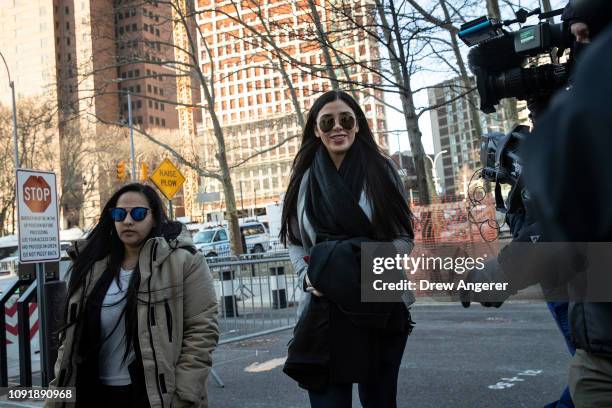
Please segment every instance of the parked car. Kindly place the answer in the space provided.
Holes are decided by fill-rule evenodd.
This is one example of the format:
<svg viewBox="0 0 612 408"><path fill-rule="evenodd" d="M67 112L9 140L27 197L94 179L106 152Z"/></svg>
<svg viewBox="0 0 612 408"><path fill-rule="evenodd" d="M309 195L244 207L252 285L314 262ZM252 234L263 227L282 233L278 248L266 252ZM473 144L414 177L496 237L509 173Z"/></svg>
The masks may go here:
<svg viewBox="0 0 612 408"><path fill-rule="evenodd" d="M19 263L19 246L17 234L0 237L0 278L10 276L16 277L16 274ZM74 228L60 231L60 259L64 261L61 265L60 279L63 276L70 263L68 259L67 250L71 246L73 241L83 238L85 235L83 231L78 228Z"/></svg>
<svg viewBox="0 0 612 408"><path fill-rule="evenodd" d="M17 265L19 257L18 248L18 241L16 235L11 235L9 236L0 237L0 276L13 275L15 274L16 265Z"/></svg>
<svg viewBox="0 0 612 408"><path fill-rule="evenodd" d="M230 234L227 226L217 226L203 229L194 236L194 243L197 249L204 253L207 256L231 256ZM270 242L269 235L264 225L258 221L248 221L240 225L240 231L245 240L247 252L252 253L262 253L270 250Z"/></svg>

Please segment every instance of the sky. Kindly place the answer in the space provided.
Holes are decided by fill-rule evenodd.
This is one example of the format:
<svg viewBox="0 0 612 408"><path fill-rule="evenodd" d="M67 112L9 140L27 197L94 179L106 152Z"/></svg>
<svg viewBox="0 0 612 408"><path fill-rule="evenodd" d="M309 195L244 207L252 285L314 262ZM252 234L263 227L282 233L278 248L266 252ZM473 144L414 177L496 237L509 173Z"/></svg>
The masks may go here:
<svg viewBox="0 0 612 408"><path fill-rule="evenodd" d="M399 137L397 133L390 133L388 142L391 155L398 151L398 144L402 152L410 150L408 138L403 114L385 106L387 126L388 131L400 130ZM422 142L426 153L430 154L434 153L430 116L427 111L419 118L419 126L423 135ZM443 81L449 78L448 74L427 72L417 74L414 79L412 85L413 89L430 86ZM424 91L414 95L415 105L418 107L423 107L428 105L427 93ZM387 92L385 95L385 101L390 105L401 108L400 97L396 94ZM538 6L539 1L531 0L525 1L514 1L514 3L522 3L521 5L526 8ZM553 9L562 8L567 2L567 0L551 0ZM511 9L506 9L502 11L502 18L509 18L513 17ZM486 15L486 1L482 0L483 8L482 12ZM527 23L534 23L538 21L532 16ZM512 30L518 29L518 25L513 25ZM559 22L559 16L554 20Z"/></svg>

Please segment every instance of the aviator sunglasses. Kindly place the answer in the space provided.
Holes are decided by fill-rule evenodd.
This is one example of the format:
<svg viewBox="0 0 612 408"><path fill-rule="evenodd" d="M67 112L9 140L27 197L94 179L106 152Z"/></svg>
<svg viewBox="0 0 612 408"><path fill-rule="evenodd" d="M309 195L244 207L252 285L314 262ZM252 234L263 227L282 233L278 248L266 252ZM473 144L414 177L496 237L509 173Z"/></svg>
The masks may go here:
<svg viewBox="0 0 612 408"><path fill-rule="evenodd" d="M141 221L145 219L150 208L142 207L135 207L128 211L132 219L137 222ZM117 207L110 209L111 218L116 222L121 222L127 217L128 209Z"/></svg>
<svg viewBox="0 0 612 408"><path fill-rule="evenodd" d="M321 116L318 123L318 127L322 132L326 133L330 131L334 128L336 122L335 115L327 114ZM350 113L346 112L341 112L338 117L340 126L346 131L352 130L355 126L356 121L354 116Z"/></svg>

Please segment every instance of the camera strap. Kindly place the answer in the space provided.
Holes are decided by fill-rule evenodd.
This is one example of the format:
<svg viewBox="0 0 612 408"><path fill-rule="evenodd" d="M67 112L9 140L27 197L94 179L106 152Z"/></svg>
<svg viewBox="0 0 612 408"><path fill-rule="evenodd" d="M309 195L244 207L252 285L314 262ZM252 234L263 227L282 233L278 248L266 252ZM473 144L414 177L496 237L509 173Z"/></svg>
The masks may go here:
<svg viewBox="0 0 612 408"><path fill-rule="evenodd" d="M495 186L495 196L496 210L506 214L507 210L507 209L504 202L501 190L501 185L496 179Z"/></svg>

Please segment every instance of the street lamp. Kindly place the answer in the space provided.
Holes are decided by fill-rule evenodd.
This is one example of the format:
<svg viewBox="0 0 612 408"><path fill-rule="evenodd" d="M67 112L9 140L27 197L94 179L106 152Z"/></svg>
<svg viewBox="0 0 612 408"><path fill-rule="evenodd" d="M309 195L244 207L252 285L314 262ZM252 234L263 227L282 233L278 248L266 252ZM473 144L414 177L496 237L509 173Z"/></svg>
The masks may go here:
<svg viewBox="0 0 612 408"><path fill-rule="evenodd" d="M2 59L6 68L9 81L9 85L11 89L12 93L13 125L13 131L14 153L14 160L16 169L20 167L18 152L17 124L16 110L15 89L14 82L11 80L10 73L8 66L4 57L0 51L0 56Z"/></svg>
<svg viewBox="0 0 612 408"><path fill-rule="evenodd" d="M433 160L429 155L425 155L430 161L432 165L432 177L435 187L436 193L440 195L441 189L439 182L440 179L437 174L436 163L440 156L448 151L446 150L442 150L435 155Z"/></svg>

